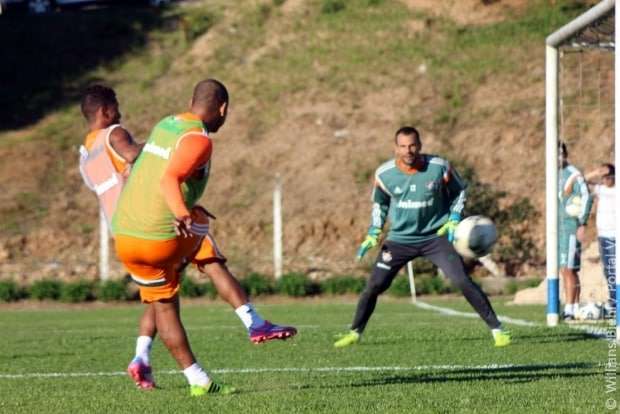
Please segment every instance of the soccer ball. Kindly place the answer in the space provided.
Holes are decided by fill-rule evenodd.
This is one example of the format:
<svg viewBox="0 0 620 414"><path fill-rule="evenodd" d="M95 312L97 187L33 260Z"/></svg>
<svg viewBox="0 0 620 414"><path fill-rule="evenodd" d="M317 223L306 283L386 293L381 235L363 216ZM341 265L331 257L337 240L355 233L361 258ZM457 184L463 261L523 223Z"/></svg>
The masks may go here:
<svg viewBox="0 0 620 414"><path fill-rule="evenodd" d="M582 210L582 200L580 196L576 195L574 195L569 198L566 204L565 209L566 212L568 216L573 217L578 217L580 214Z"/></svg>
<svg viewBox="0 0 620 414"><path fill-rule="evenodd" d="M579 308L579 309L576 315L576 319L584 321L587 320L599 320L603 315L603 307L599 304L590 302Z"/></svg>
<svg viewBox="0 0 620 414"><path fill-rule="evenodd" d="M466 218L459 223L454 234L454 246L457 252L462 256L466 258L478 258L487 255L491 250L497 239L497 232L494 223L488 218L483 216L475 215Z"/></svg>

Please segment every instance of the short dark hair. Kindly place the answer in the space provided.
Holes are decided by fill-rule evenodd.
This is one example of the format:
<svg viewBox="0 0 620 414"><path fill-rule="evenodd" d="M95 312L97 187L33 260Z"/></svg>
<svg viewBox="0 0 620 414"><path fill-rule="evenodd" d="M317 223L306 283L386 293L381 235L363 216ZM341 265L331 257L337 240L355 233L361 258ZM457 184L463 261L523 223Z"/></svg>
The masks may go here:
<svg viewBox="0 0 620 414"><path fill-rule="evenodd" d="M604 176L614 176L615 178L615 168L614 164L606 163L601 164L608 169L608 173Z"/></svg>
<svg viewBox="0 0 620 414"><path fill-rule="evenodd" d="M89 121L93 120L97 111L100 108L118 104L115 91L111 88L100 84L96 84L88 87L84 92L81 103L81 111L85 118Z"/></svg>
<svg viewBox="0 0 620 414"><path fill-rule="evenodd" d="M566 146L565 142L559 142L559 146L560 154L561 155L565 158L569 157L568 156L567 146Z"/></svg>
<svg viewBox="0 0 620 414"><path fill-rule="evenodd" d="M394 141L397 142L397 137L400 135L415 136L419 142L420 138L420 135L418 131L415 127L409 126L403 126L397 130L394 136Z"/></svg>
<svg viewBox="0 0 620 414"><path fill-rule="evenodd" d="M228 103L229 97L226 87L219 81L215 79L207 79L199 82L194 88L192 100L192 105L196 105L205 109L209 112L215 112L223 103Z"/></svg>

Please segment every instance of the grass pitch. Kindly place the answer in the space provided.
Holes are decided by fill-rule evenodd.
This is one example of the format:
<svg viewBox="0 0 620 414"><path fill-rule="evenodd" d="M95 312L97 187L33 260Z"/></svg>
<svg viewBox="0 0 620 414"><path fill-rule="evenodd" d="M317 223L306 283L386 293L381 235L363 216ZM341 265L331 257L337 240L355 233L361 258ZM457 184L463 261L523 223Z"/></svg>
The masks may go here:
<svg viewBox="0 0 620 414"><path fill-rule="evenodd" d="M196 302L184 305L183 316L194 350L200 361L217 379L235 386L241 391L237 395L205 398L191 398L184 378L160 342L156 340L153 352L153 364L159 389L149 392L136 390L124 370L133 354L137 321L141 311L141 305L109 307L51 307L39 309L2 309L0 320L0 412L13 413L169 413L205 412L226 413L251 412L267 413L458 412L502 413L509 412L606 412L605 403L609 398L618 399L618 393L607 393L604 371L609 357L608 343L566 326L550 329L543 326L544 310L541 306L517 307L504 305L497 299L493 301L499 314L538 322L540 326L507 325L514 335L514 345L500 349L494 348L488 331L480 319L443 315L435 311L420 309L406 302L381 298L361 343L346 349L333 349L334 335L345 331L355 309L354 299L334 298L332 302L306 301L261 305L260 298L256 302L262 314L275 322L296 324L300 332L293 340L252 345L240 322L228 306L217 302ZM461 298L429 300L434 305L470 312L467 304Z"/></svg>

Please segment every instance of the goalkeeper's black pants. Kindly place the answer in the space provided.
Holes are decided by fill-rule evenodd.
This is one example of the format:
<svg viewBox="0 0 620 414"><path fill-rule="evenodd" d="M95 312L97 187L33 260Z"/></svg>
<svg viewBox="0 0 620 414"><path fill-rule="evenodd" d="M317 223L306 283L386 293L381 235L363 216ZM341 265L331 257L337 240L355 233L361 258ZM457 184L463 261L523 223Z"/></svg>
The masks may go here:
<svg viewBox="0 0 620 414"><path fill-rule="evenodd" d="M467 300L470 304L491 329L499 328L500 323L487 297L478 285L474 283L466 273L462 259L455 250L451 243L444 237L438 237L429 241L413 244L404 244L388 241L383 244L373 267L372 273L359 299L355 316L351 328L359 333L363 332L375 308L378 296L387 290L398 273L406 263L418 257L426 257L442 271L455 287L461 290Z"/></svg>

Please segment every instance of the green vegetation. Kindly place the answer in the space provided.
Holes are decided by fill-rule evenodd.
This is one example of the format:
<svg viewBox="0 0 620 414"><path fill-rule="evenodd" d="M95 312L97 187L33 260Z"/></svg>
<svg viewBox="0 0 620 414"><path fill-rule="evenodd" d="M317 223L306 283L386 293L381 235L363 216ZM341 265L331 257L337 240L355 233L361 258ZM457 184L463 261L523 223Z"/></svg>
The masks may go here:
<svg viewBox="0 0 620 414"><path fill-rule="evenodd" d="M93 291L94 285L92 282L84 280L80 280L75 282L70 282L61 284L59 298L62 302L75 303L87 301L94 299Z"/></svg>
<svg viewBox="0 0 620 414"><path fill-rule="evenodd" d="M52 300L56 300L60 298L60 295L62 284L60 281L45 279L47 280L43 280L35 281L32 285L28 290L28 296L33 299L42 300L48 299Z"/></svg>
<svg viewBox="0 0 620 414"><path fill-rule="evenodd" d="M508 324L515 342L507 348L494 349L488 329L479 319L448 316L421 309L401 300L395 301L381 298L360 344L349 349L333 349L334 335L344 331L355 310L355 303L326 304L319 302L256 306L270 320L298 326L299 334L291 340L256 345L249 343L245 329L227 304L183 304L183 320L196 355L214 377L238 388L240 393L229 397L190 398L185 379L159 339L154 342L152 361L158 388L151 392L140 392L123 372L134 352L137 321L144 308L139 304L91 309L73 307L48 309L3 310L0 314L0 329L4 332L0 360L0 411L17 414L38 412L53 413L134 412L165 413L171 410L181 413L199 412L234 413L249 411L260 413L403 413L407 412L498 413L548 412L553 413L606 413L605 400L611 396L605 393L604 365L608 360L608 343L563 325L555 328L544 328L544 306L507 306L494 302L501 315L538 322L539 326L530 327ZM463 300L433 300L432 304L470 312L472 308Z"/></svg>
<svg viewBox="0 0 620 414"><path fill-rule="evenodd" d="M0 302L9 302L29 298L39 300L58 300L69 303L75 303L96 300L105 302L116 301L130 301L138 299L137 286L133 285L128 279L97 282L82 280L67 282L52 279L38 280L29 286L19 286L13 281L0 281ZM284 274L280 280L276 281L269 277L256 272L252 272L238 281L251 298L277 294L290 297L302 297L320 295L333 295L360 294L366 286L366 277L351 275L336 275L316 282L300 272ZM416 260L413 265L417 295L437 295L456 292L448 280L436 273L434 266L426 260ZM214 285L209 281L198 281L187 275L182 278L179 292L182 297L193 298L203 297L215 300L218 294ZM410 286L404 270L394 280L386 295L397 297L410 297ZM503 289L495 293L512 295L518 290L539 285L540 279L535 278L510 280Z"/></svg>
<svg viewBox="0 0 620 414"><path fill-rule="evenodd" d="M0 302L10 302L18 300L23 296L23 293L16 283L12 281L0 281Z"/></svg>
<svg viewBox="0 0 620 414"><path fill-rule="evenodd" d="M97 288L96 295L97 299L105 302L112 301L119 301L126 300L130 298L127 288L127 280L109 280L99 284Z"/></svg>
<svg viewBox="0 0 620 414"><path fill-rule="evenodd" d="M497 227L499 241L492 254L505 266L506 275L516 275L518 271L525 263L536 264L542 263L542 259L539 255L535 245L532 228L533 224L538 218L538 213L528 198L522 197L508 203L504 200L508 194L504 191L498 190L488 184L480 182L474 169L467 166L459 169L463 179L468 183L468 200L464 214L465 216L474 215L483 215L492 219Z"/></svg>

